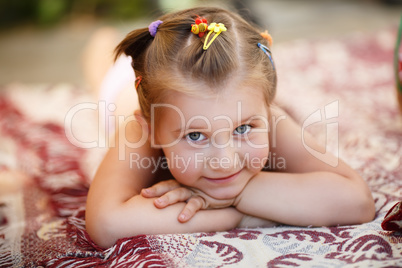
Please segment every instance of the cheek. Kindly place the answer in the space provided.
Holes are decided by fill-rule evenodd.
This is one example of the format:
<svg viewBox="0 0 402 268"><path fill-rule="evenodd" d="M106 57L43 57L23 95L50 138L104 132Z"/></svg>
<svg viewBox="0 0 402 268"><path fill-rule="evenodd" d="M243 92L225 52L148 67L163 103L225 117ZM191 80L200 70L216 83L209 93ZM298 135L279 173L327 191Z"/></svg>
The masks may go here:
<svg viewBox="0 0 402 268"><path fill-rule="evenodd" d="M264 129L257 130L262 132L252 134L249 138L248 142L247 144L251 146L259 149L262 147L269 147L269 139L268 130Z"/></svg>
<svg viewBox="0 0 402 268"><path fill-rule="evenodd" d="M180 148L180 144L176 146L168 147L163 149L165 155L168 162L168 166L171 173L175 178L179 182L183 184L188 185L193 179L198 177L200 172L202 169L202 163L196 159L196 156L191 152L189 152Z"/></svg>
<svg viewBox="0 0 402 268"><path fill-rule="evenodd" d="M255 173L259 172L265 165L268 160L269 154L269 148L259 148L255 146L249 146L244 154L245 155L247 155L247 164L248 169Z"/></svg>
<svg viewBox="0 0 402 268"><path fill-rule="evenodd" d="M258 168L261 169L264 167L268 160L269 154L269 148L264 148L266 149L262 149L258 150L258 157L260 158L261 166Z"/></svg>
<svg viewBox="0 0 402 268"><path fill-rule="evenodd" d="M250 158L250 162L253 162L256 169L260 169L263 168L268 159L269 153L269 138L267 134L268 133L257 133L256 135L252 136L248 142L247 141L245 150L249 154Z"/></svg>

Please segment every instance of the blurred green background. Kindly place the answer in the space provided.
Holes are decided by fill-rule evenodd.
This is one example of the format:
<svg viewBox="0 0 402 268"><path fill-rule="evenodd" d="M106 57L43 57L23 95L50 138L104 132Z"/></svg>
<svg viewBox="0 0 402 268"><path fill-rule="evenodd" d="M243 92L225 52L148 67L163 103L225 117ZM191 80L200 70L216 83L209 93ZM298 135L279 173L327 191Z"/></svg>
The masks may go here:
<svg viewBox="0 0 402 268"><path fill-rule="evenodd" d="M33 23L40 26L52 25L75 16L90 15L99 18L122 19L126 19L143 16L156 9L157 5L156 1L144 0L57 0L2 0L0 3L0 24L2 28L27 23Z"/></svg>
<svg viewBox="0 0 402 268"><path fill-rule="evenodd" d="M164 11L168 11L172 9L177 9L190 7L197 4L202 5L207 5L212 3L232 6L243 14L248 13L243 11L254 5L252 2L279 2L270 0L261 1L247 0L229 0L225 1L219 0L214 1L178 0L14 0L0 0L0 27L2 28L29 23L39 26L47 26L56 24L62 21L76 17L88 15L95 18L122 20L160 15ZM347 1L343 0L289 0L282 0L282 2L293 3L297 5L304 3L308 6L315 5L320 6L324 3L333 2L338 2L341 6L344 2L357 3L361 5L374 4L381 4L392 8L398 7L402 4L402 0L351 0Z"/></svg>
<svg viewBox="0 0 402 268"><path fill-rule="evenodd" d="M82 55L91 37L101 28L112 27L123 36L134 28L145 27L159 15L168 11L203 5L212 5L227 8L238 12L247 19L270 31L274 39L274 44L300 39L315 39L344 37L357 32L375 34L378 30L396 28L402 13L401 0L0 0L0 85L17 82L24 83L73 83L79 85L85 84L82 66Z"/></svg>

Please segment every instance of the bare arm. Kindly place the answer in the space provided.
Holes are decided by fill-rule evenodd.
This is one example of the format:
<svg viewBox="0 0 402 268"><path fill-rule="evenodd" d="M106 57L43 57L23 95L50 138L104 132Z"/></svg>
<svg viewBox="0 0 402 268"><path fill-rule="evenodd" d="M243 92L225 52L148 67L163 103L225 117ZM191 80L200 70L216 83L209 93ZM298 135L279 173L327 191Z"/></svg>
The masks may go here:
<svg viewBox="0 0 402 268"><path fill-rule="evenodd" d="M305 133L304 140L302 140L301 129L293 120L280 109L276 109L272 112L276 116L287 116L276 126L276 146L271 151L277 157L282 157L286 164L286 168L280 172L261 172L252 179L238 198L237 209L243 213L288 224L306 226L311 225L315 226L345 224L356 224L372 220L375 212L374 203L368 187L361 177L351 168L342 161L338 160L338 165L334 167L325 163L331 162L335 156L328 154L322 155L322 159L318 159L309 153L304 147L303 142L316 151L326 151L320 147L310 135Z"/></svg>
<svg viewBox="0 0 402 268"><path fill-rule="evenodd" d="M117 239L142 234L152 234L220 231L234 228L241 220L242 214L232 207L218 210L209 210L203 211L186 224L178 223L177 216L186 204L181 202L164 209L156 209L153 203L153 199L143 198L140 194L141 189L150 186L156 182L155 176L152 172L153 168L139 168L135 165L130 166L130 154L138 154L143 158L147 157L156 159L161 156L161 152L150 147L149 143L137 148L129 148L125 145L119 149L119 143L124 143L124 139L116 139L116 147L110 148L99 168L91 185L88 195L86 217L86 227L89 234L94 241L101 246L106 247L111 246ZM132 143L140 140L143 134L141 127L137 122L133 121L123 130ZM121 149L125 149L124 160L118 158L122 158Z"/></svg>
<svg viewBox="0 0 402 268"><path fill-rule="evenodd" d="M374 207L371 199L360 189L360 185L353 179L345 178L336 174L327 172L297 173L276 173L262 172L252 179L243 191L236 207L239 211L255 216L291 225L306 226L329 226L351 224L358 224L372 220L374 215Z"/></svg>

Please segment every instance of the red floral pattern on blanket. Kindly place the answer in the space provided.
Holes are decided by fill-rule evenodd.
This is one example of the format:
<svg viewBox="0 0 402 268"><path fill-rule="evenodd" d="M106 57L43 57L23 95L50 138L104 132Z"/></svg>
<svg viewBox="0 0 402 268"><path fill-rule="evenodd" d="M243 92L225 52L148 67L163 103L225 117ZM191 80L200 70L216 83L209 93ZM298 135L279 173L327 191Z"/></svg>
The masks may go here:
<svg viewBox="0 0 402 268"><path fill-rule="evenodd" d="M20 192L9 195L0 195L0 266L49 267L91 267L95 266L216 267L230 266L241 267L280 267L307 266L312 263L320 267L367 267L371 266L392 267L402 266L402 233L381 230L381 223L388 210L402 199L402 119L398 111L393 82L392 65L392 53L394 41L394 31L383 31L370 36L357 34L346 39L316 41L312 42L301 40L275 46L274 51L279 81L278 100L302 125L313 114L325 119L323 123L310 124L307 129L315 134L318 140L325 142L328 150L336 153L359 172L369 184L375 198L377 215L374 221L361 225L336 227L308 228L281 226L273 228L237 229L225 232L166 235L146 235L122 239L109 249L98 248L90 239L85 230L85 201L89 180L104 153L103 149L81 149L71 144L65 133L65 115L75 104L92 101L86 93L70 85L59 85L48 88L44 85L30 86L15 84L3 86L0 97L0 176L15 170L26 173L30 180ZM74 135L92 141L97 129L97 116L94 112L74 117ZM334 130L326 127L331 123L336 126L339 139L334 139L326 132Z"/></svg>
<svg viewBox="0 0 402 268"><path fill-rule="evenodd" d="M394 205L388 212L385 216L383 221L381 225L384 230L393 231L402 231L402 201Z"/></svg>

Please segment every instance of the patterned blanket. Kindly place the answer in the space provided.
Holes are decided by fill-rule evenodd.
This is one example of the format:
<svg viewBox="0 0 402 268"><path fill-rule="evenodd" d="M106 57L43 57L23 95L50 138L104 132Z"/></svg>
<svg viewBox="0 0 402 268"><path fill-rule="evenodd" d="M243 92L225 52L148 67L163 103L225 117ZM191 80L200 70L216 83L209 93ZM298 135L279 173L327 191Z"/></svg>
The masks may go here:
<svg viewBox="0 0 402 268"><path fill-rule="evenodd" d="M337 154L360 173L370 186L375 200L377 214L374 221L360 225L316 228L285 226L271 228L237 229L224 232L163 235L143 235L119 240L113 247L106 249L99 248L90 239L85 230L85 201L89 183L105 151L98 133L99 113L98 105L83 88L70 85L34 85L12 84L1 86L0 97L0 267L90 267L97 266L128 267L290 267L294 266L339 267L402 267L402 233L382 230L381 225L386 212L402 198L402 117L399 113L395 96L392 57L395 39L395 30L385 30L371 35L354 34L345 38L313 41L301 40L275 46L273 50L279 77L278 101L304 126L326 145L327 150ZM77 142L88 145L84 148L76 146Z"/></svg>

